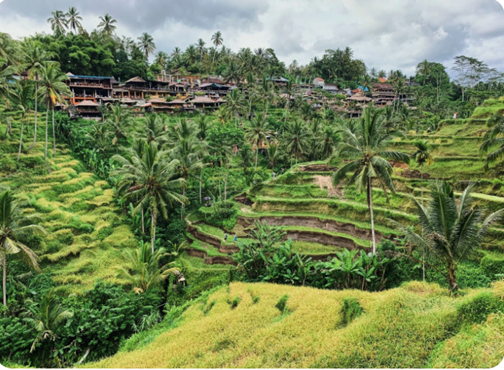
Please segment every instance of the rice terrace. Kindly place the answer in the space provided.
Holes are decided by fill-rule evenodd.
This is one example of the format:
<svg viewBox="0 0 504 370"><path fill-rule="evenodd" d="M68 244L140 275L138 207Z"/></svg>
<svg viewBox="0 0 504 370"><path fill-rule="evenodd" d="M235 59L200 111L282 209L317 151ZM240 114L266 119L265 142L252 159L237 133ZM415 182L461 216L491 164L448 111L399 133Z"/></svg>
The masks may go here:
<svg viewBox="0 0 504 370"><path fill-rule="evenodd" d="M0 309L0 364L10 368L495 368L504 360L504 51L504 9L496 0L400 1L326 1L278 0L189 2L132 0L123 4L110 0L72 4L66 1L0 0L0 267L2 283Z"/></svg>

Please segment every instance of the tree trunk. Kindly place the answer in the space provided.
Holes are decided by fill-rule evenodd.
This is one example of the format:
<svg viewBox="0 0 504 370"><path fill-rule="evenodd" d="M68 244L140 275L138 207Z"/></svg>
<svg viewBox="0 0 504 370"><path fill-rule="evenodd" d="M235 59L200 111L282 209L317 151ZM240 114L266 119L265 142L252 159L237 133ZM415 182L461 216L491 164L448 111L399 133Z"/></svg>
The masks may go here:
<svg viewBox="0 0 504 370"><path fill-rule="evenodd" d="M4 306L7 306L6 289L6 271L7 267L6 262L6 253L3 258L3 280L2 284L3 294L3 302Z"/></svg>
<svg viewBox="0 0 504 370"><path fill-rule="evenodd" d="M142 234L145 234L145 226L144 213L144 209L142 204L141 209L141 222Z"/></svg>
<svg viewBox="0 0 504 370"><path fill-rule="evenodd" d="M7 116L7 122L6 137L8 133L11 137L12 136L12 132L11 117L9 116Z"/></svg>
<svg viewBox="0 0 504 370"><path fill-rule="evenodd" d="M54 107L52 107L52 124L53 142L53 157L56 157L56 150L55 133L55 122L54 111Z"/></svg>
<svg viewBox="0 0 504 370"><path fill-rule="evenodd" d="M184 216L184 214L185 202L182 202L181 207L181 219L183 222ZM185 197L185 184L182 188L182 196Z"/></svg>
<svg viewBox="0 0 504 370"><path fill-rule="evenodd" d="M258 151L259 149L257 144L256 147L256 158L255 165L255 169L257 172L258 162Z"/></svg>
<svg viewBox="0 0 504 370"><path fill-rule="evenodd" d="M45 135L45 145L44 160L48 159L47 158L48 150L48 124L49 108L47 108L46 116Z"/></svg>
<svg viewBox="0 0 504 370"><path fill-rule="evenodd" d="M376 242L375 238L374 217L373 212L372 191L372 180L369 176L368 179L368 205L370 213L371 226L372 236L372 243L373 255L377 254L376 253Z"/></svg>
<svg viewBox="0 0 504 370"><path fill-rule="evenodd" d="M458 286L456 282L456 270L454 264L453 266L453 261L450 261L447 268L448 276L448 280L450 288L453 291L458 290Z"/></svg>
<svg viewBox="0 0 504 370"><path fill-rule="evenodd" d="M228 176L228 172L226 169L226 172L224 180L224 201L227 202L227 184Z"/></svg>
<svg viewBox="0 0 504 370"><path fill-rule="evenodd" d="M36 83L35 85L35 117L34 136L33 141L28 150L30 150L34 147L36 143L37 131L37 126L38 104L37 87L38 87Z"/></svg>
<svg viewBox="0 0 504 370"><path fill-rule="evenodd" d="M154 253L154 248L156 232L156 209L152 209L153 208L151 205L151 249L153 255Z"/></svg>
<svg viewBox="0 0 504 370"><path fill-rule="evenodd" d="M20 159L21 153L23 140L23 136L24 122L24 115L21 120L21 126L20 141L18 153L17 160L18 162Z"/></svg>
<svg viewBox="0 0 504 370"><path fill-rule="evenodd" d="M422 251L422 264L423 278L424 283L426 279L425 258L425 245ZM423 208L423 164L421 167L421 204ZM423 235L423 231L422 229L422 233Z"/></svg>
<svg viewBox="0 0 504 370"><path fill-rule="evenodd" d="M203 171L203 167L200 171L199 192L199 198L201 204L202 202L202 187Z"/></svg>

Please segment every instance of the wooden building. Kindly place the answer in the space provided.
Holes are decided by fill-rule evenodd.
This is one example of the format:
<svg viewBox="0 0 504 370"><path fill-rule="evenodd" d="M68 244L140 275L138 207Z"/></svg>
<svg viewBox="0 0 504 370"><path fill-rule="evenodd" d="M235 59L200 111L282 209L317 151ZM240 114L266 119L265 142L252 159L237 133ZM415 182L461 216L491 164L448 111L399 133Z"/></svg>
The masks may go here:
<svg viewBox="0 0 504 370"><path fill-rule="evenodd" d="M66 82L72 92L72 96L68 98L71 104L78 105L80 102L88 100L96 102L96 99L107 98L112 97L112 77L91 76L79 75L75 75L71 73L66 73L69 78Z"/></svg>

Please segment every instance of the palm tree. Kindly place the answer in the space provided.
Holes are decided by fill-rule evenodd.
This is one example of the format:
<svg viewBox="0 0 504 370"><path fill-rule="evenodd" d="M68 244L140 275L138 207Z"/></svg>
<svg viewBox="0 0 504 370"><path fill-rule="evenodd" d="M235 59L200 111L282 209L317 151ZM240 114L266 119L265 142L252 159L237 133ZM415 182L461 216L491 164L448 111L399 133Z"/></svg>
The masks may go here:
<svg viewBox="0 0 504 370"><path fill-rule="evenodd" d="M58 332L66 321L73 317L73 312L63 309L61 304L57 302L54 289L52 289L44 296L36 316L35 325L38 334L31 347L30 352L31 354L35 349L37 344L42 341L47 340L55 341Z"/></svg>
<svg viewBox="0 0 504 370"><path fill-rule="evenodd" d="M39 93L38 89L39 83L39 76L44 63L48 63L51 58L54 57L54 53L46 51L42 48L40 42L32 39L27 39L24 44L23 62L21 66L28 71L28 78L34 81L35 86L34 90L35 108L35 113L34 111L35 119L33 142L28 149L29 151L35 146L37 137L38 103L38 97Z"/></svg>
<svg viewBox="0 0 504 370"><path fill-rule="evenodd" d="M291 98L293 94L293 86L292 77L290 76L288 76L288 80L285 87L285 92L287 96L287 100L286 104L285 111L284 128L285 127L287 123L287 119L290 107L291 99Z"/></svg>
<svg viewBox="0 0 504 370"><path fill-rule="evenodd" d="M203 60L203 55L205 52L205 45L206 43L200 38L197 43L196 45L198 49L200 56L200 60Z"/></svg>
<svg viewBox="0 0 504 370"><path fill-rule="evenodd" d="M206 151L206 143L201 141L194 135L194 131L193 130L189 136L177 135L178 138L176 143L171 152L171 158L177 163L175 167L178 173L184 181L182 185L182 196L185 197L186 185L190 175L195 177L195 173L202 170L204 166L202 159L204 154ZM183 220L184 216L184 203L182 203L181 219Z"/></svg>
<svg viewBox="0 0 504 370"><path fill-rule="evenodd" d="M5 59L7 66L14 66L19 64L20 56L20 52L19 43L11 38L9 34L0 32L0 58ZM21 55L22 57L22 52Z"/></svg>
<svg viewBox="0 0 504 370"><path fill-rule="evenodd" d="M216 33L212 35L211 39L213 43L216 48L223 44L223 39L222 35L220 31L217 31Z"/></svg>
<svg viewBox="0 0 504 370"><path fill-rule="evenodd" d="M453 190L447 182L437 182L433 187L431 193L431 199L427 208L423 207L417 200L412 198L416 206L420 224L423 232L420 236L409 228L401 227L409 242L416 246L429 251L444 264L447 272L446 277L451 290L457 290L456 273L458 263L466 258L479 249L482 241L492 225L502 219L504 210L500 210L483 219L483 211L475 208L471 194L474 184L469 185L460 197L457 205Z"/></svg>
<svg viewBox="0 0 504 370"><path fill-rule="evenodd" d="M254 149L256 153L255 166L256 171L258 164L258 159L259 145L263 142L267 141L268 128L269 128L267 121L258 117L254 117L249 124L245 129L245 138L250 142Z"/></svg>
<svg viewBox="0 0 504 370"><path fill-rule="evenodd" d="M218 53L216 49L223 43L223 39L222 35L220 31L218 31L213 35L212 35L211 39L215 47L213 50L212 60L212 64L214 63L216 54Z"/></svg>
<svg viewBox="0 0 504 370"><path fill-rule="evenodd" d="M296 158L296 165L299 157L305 152L308 145L308 141L310 137L310 134L305 125L304 122L299 119L296 119L289 124L286 131L283 135L283 141L285 144L285 149L292 155Z"/></svg>
<svg viewBox="0 0 504 370"><path fill-rule="evenodd" d="M274 170L276 163L277 160L280 155L280 151L279 146L275 144L270 144L267 150L268 160L272 169Z"/></svg>
<svg viewBox="0 0 504 370"><path fill-rule="evenodd" d="M186 202L186 198L175 191L184 185L184 180L176 175L176 171L177 161L168 162L166 159L168 153L164 151L159 151L157 143L153 142L145 148L143 156L139 157L135 152L130 160L118 155L111 157L122 166L111 174L119 179L118 188L118 193L125 193L127 198L138 200L134 212L149 205L151 214L151 244L153 254L156 234L156 223L159 210L166 220L168 217L167 207L172 205L175 202L182 203Z"/></svg>
<svg viewBox="0 0 504 370"><path fill-rule="evenodd" d="M425 60L418 64L416 73L423 76L423 83L424 87L431 70L431 66L429 62L428 62L426 58Z"/></svg>
<svg viewBox="0 0 504 370"><path fill-rule="evenodd" d="M112 145L116 147L116 154L118 153L119 147L119 140L127 138L127 130L131 125L132 119L128 111L119 106L114 106L111 111L105 124L110 128L114 136L112 141Z"/></svg>
<svg viewBox="0 0 504 370"><path fill-rule="evenodd" d="M165 143L167 139L167 134L166 129L160 119L159 115L155 114L148 114L144 119L144 123L141 131L140 132L140 136L146 139L147 143L155 142L159 144Z"/></svg>
<svg viewBox="0 0 504 370"><path fill-rule="evenodd" d="M79 22L83 20L76 8L72 6L73 7L70 7L68 12L66 15L67 19L67 23L70 29L75 31L83 29L81 23Z"/></svg>
<svg viewBox="0 0 504 370"><path fill-rule="evenodd" d="M235 127L237 127L240 119L241 115L245 114L244 102L241 91L238 89L233 89L230 94L227 95L226 99L226 103L224 107L224 111L228 119L234 118L235 122Z"/></svg>
<svg viewBox="0 0 504 370"><path fill-rule="evenodd" d="M263 78L257 92L258 94L259 99L263 101L264 107L263 118L265 121L267 113L269 105L269 103L274 96L274 88L270 79L263 77Z"/></svg>
<svg viewBox="0 0 504 370"><path fill-rule="evenodd" d="M54 108L57 102L65 105L65 100L63 99L62 94L72 95L64 81L68 79L68 76L60 70L59 65L55 63L44 63L41 69L41 87L39 91L40 95L44 97L45 103L47 107L46 118L45 150L44 159L47 159L48 145L48 123L49 111L52 110L52 120L53 142L53 156L56 155L55 130L54 121Z"/></svg>
<svg viewBox="0 0 504 370"><path fill-rule="evenodd" d="M156 54L155 58L154 63L159 65L160 66L164 69L165 69L168 62L169 58L168 54L162 51L160 51Z"/></svg>
<svg viewBox="0 0 504 370"><path fill-rule="evenodd" d="M422 140L415 142L414 147L415 145L416 151L411 155L411 159L415 161L416 163L420 165L421 171L420 170L421 178L421 206L423 206L423 167L425 164L429 165L431 161L431 158L429 150L429 143L425 140ZM422 252L422 260L423 278L424 282L426 277L425 275L426 271L425 270L425 249Z"/></svg>
<svg viewBox="0 0 504 370"><path fill-rule="evenodd" d="M107 13L104 17L99 17L100 21L101 21L98 26L98 27L104 35L109 36L110 36L114 33L116 28L115 24L118 22L114 19Z"/></svg>
<svg viewBox="0 0 504 370"><path fill-rule="evenodd" d="M17 83L15 91L11 94L10 98L13 104L14 108L21 111L21 120L20 141L17 159L19 161L20 159L23 141L24 128L26 113L30 112L30 107L34 91L32 81L28 80L25 80Z"/></svg>
<svg viewBox="0 0 504 370"><path fill-rule="evenodd" d="M138 37L138 48L144 52L147 59L148 59L149 55L153 53L154 52L156 48L153 37L147 33L144 32L141 37Z"/></svg>
<svg viewBox="0 0 504 370"><path fill-rule="evenodd" d="M336 158L351 160L332 175L333 186L338 186L350 171L354 173L349 181L349 185L355 184L359 192L367 188L367 199L371 222L373 253L376 254L376 246L372 197L372 183L375 178L386 191L386 187L395 193L395 188L391 176L393 169L391 165L387 160L392 160L409 164L409 156L403 153L386 150L387 146L396 133L394 132L387 133L381 112L377 111L373 113L366 107L359 122L349 121L346 127L339 127L337 131L341 136L343 141L339 146Z"/></svg>
<svg viewBox="0 0 504 370"><path fill-rule="evenodd" d="M62 11L58 10L51 13L53 17L47 18L47 22L51 24L51 27L52 31L58 34L62 34L64 33L66 28L68 28L68 22L66 18L67 14L66 14Z"/></svg>
<svg viewBox="0 0 504 370"><path fill-rule="evenodd" d="M133 251L129 250L124 251L127 267L123 267L119 268L116 277L123 280L128 281L137 293L145 293L148 289L159 285L177 270L174 268L168 269L168 265L159 267L161 259L167 255L166 251L163 247L153 252L147 243L141 242L137 249Z"/></svg>
<svg viewBox="0 0 504 370"><path fill-rule="evenodd" d="M23 259L38 272L39 270L36 253L18 240L21 238L33 235L40 235L45 234L45 229L38 225L33 224L39 220L36 215L26 216L21 208L22 204L16 201L11 191L4 191L0 196L0 259L2 263L3 277L3 282L2 286L3 292L3 305L7 306L6 284L7 274L7 256L21 252L27 258Z"/></svg>
<svg viewBox="0 0 504 370"><path fill-rule="evenodd" d="M227 66L225 71L224 72L223 76L225 80L226 83L234 82L238 85L240 85L241 80L241 76L240 69L237 63L232 60Z"/></svg>

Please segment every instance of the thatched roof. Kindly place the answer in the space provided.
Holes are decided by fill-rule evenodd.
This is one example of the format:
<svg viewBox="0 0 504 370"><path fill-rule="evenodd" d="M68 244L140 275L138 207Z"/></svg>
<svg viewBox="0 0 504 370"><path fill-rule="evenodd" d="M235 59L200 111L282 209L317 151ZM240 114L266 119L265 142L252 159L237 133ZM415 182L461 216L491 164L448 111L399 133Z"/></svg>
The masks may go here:
<svg viewBox="0 0 504 370"><path fill-rule="evenodd" d="M186 101L184 100L179 99L175 99L175 100L168 102L168 104L186 104Z"/></svg>
<svg viewBox="0 0 504 370"><path fill-rule="evenodd" d="M387 83L377 83L373 85L373 90L391 90L393 89L392 85L391 85Z"/></svg>
<svg viewBox="0 0 504 370"><path fill-rule="evenodd" d="M197 104L213 104L216 102L211 99L207 97L196 97L196 98L190 101L190 103Z"/></svg>
<svg viewBox="0 0 504 370"><path fill-rule="evenodd" d="M146 83L146 81L141 78L137 76L137 77L132 78L125 82L126 84L129 83L133 82L140 83Z"/></svg>
<svg viewBox="0 0 504 370"><path fill-rule="evenodd" d="M350 100L362 102L368 102L372 100L373 99L364 96L354 95L355 96L348 97L347 100Z"/></svg>
<svg viewBox="0 0 504 370"><path fill-rule="evenodd" d="M162 98L153 98L148 102L153 103L166 103L166 99Z"/></svg>
<svg viewBox="0 0 504 370"><path fill-rule="evenodd" d="M77 105L80 107L97 107L100 105L90 100L84 100Z"/></svg>

